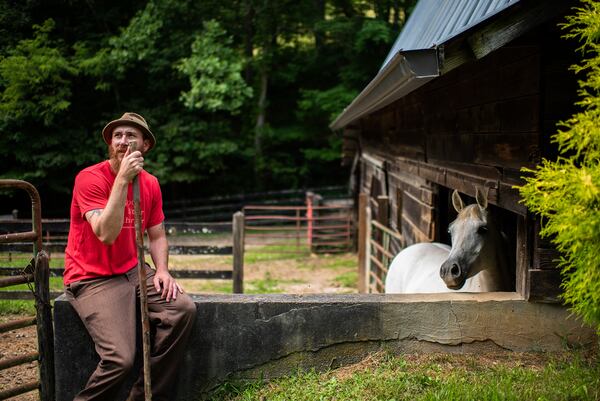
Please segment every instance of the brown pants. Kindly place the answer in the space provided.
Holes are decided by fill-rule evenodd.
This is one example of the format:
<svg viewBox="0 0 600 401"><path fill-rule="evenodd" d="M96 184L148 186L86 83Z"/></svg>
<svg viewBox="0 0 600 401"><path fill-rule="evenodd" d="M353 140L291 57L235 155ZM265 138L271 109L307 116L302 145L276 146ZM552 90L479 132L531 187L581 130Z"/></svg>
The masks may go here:
<svg viewBox="0 0 600 401"><path fill-rule="evenodd" d="M123 381L133 366L136 349L136 305L139 294L138 271L137 267L122 275L70 283L65 289L66 296L80 317L94 342L100 361L83 390L75 397L74 401L93 400L101 400L114 401ZM193 324L196 311L195 304L187 294L178 294L177 299L167 302L156 291L152 281L155 271L146 266L147 274L149 321L154 334L151 339L151 377L153 400L173 400L172 386ZM144 400L143 379L143 368L131 391L129 400Z"/></svg>

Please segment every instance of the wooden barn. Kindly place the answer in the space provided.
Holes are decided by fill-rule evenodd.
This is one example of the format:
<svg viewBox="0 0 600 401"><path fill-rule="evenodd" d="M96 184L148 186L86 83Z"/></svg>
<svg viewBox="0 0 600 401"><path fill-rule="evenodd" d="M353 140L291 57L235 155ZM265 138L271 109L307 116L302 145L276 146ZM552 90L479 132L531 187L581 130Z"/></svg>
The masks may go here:
<svg viewBox="0 0 600 401"><path fill-rule="evenodd" d="M456 215L450 201L452 190L458 190L466 200L474 196L476 185L489 191L490 210L498 217L509 240L515 291L527 301L558 302L560 277L555 262L557 255L548 241L539 238L539 223L521 203L516 186L522 184L522 167L535 167L543 157L556 157L556 150L550 139L557 129L557 122L566 119L573 113L577 87L574 74L568 67L576 61L576 44L565 40L559 25L577 2L561 0L420 0L399 36L377 75L331 124L331 128L342 133L344 140L344 162L352 166L352 180L356 195L368 193L373 217L398 236L391 252L416 242L435 241L450 243L446 228ZM371 277L366 277L362 290L381 291L381 285L370 286Z"/></svg>

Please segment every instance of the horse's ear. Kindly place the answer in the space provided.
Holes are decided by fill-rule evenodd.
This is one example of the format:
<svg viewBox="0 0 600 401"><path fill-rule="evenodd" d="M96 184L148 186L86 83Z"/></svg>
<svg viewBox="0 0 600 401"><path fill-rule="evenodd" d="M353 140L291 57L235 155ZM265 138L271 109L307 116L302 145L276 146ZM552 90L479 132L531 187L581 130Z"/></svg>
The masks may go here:
<svg viewBox="0 0 600 401"><path fill-rule="evenodd" d="M487 193L485 193L478 187L476 187L476 200L481 209L486 209L488 205ZM489 187L488 190L489 192Z"/></svg>
<svg viewBox="0 0 600 401"><path fill-rule="evenodd" d="M454 207L457 212L459 212L464 208L464 204L457 190L454 190L452 196L452 202Z"/></svg>

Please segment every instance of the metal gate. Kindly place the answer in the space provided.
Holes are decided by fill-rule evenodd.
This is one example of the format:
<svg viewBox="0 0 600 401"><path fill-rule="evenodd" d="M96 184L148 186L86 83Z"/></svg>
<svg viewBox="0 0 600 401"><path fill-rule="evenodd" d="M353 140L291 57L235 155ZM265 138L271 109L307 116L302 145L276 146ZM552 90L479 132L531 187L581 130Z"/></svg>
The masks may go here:
<svg viewBox="0 0 600 401"><path fill-rule="evenodd" d="M243 208L245 239L245 246L260 245L262 253L289 253L304 254L326 252L345 252L351 250L353 245L352 236L352 206L315 206L310 203L306 206L247 206ZM246 248L247 252L253 250Z"/></svg>
<svg viewBox="0 0 600 401"><path fill-rule="evenodd" d="M41 401L51 401L55 400L54 370L53 330L49 292L49 257L42 249L41 204L39 194L35 187L26 181L2 179L0 183L0 188L12 188L25 190L30 197L32 208L32 231L0 235L0 243L9 243L25 241L31 241L33 249L33 258L28 266L24 267L20 275L0 278L0 287L6 287L18 284L33 284L33 289L36 311L36 316L29 317L0 324L0 333L35 325L37 326L38 352L22 355L12 358L6 358L0 359L0 371L38 360L39 380L0 390L0 400L16 396L33 390L38 389Z"/></svg>

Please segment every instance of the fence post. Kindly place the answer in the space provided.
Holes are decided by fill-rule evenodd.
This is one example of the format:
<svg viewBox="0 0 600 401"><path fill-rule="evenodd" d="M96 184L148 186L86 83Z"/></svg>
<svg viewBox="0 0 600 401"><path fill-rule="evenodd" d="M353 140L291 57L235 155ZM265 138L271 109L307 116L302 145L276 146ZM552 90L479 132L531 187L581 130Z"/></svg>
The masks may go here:
<svg viewBox="0 0 600 401"><path fill-rule="evenodd" d="M366 267L367 263L366 258L366 250L369 245L367 234L367 210L369 199L369 195L365 193L359 193L358 216L358 289L359 293L364 293L368 292L367 283L368 285L368 279L366 275Z"/></svg>
<svg viewBox="0 0 600 401"><path fill-rule="evenodd" d="M384 226L387 227L389 226L388 222L389 216L389 197L387 196L381 195L377 197L378 210L377 221ZM382 245L384 236L380 229L378 232L377 239L378 243ZM383 277L383 272L381 269L377 269L377 275L381 281L381 282L385 282L385 277ZM384 253L380 252L377 252L378 258L379 261L383 262ZM383 292L385 289L378 285L377 287L379 292Z"/></svg>
<svg viewBox="0 0 600 401"><path fill-rule="evenodd" d="M372 293L371 280L371 269L372 263L371 258L372 246L371 248L372 232L372 226L371 222L372 218L371 213L371 208L369 203L369 199L367 196L367 204L365 210L366 221L365 225L366 225L365 251L364 262L366 266L364 277L366 288L367 293Z"/></svg>
<svg viewBox="0 0 600 401"><path fill-rule="evenodd" d="M40 391L40 399L43 401L55 401L55 396L54 352L53 343L54 339L49 292L49 260L48 255L45 251L41 251L36 254L34 273L37 330L39 357Z"/></svg>
<svg viewBox="0 0 600 401"><path fill-rule="evenodd" d="M233 293L243 293L243 276L244 254L244 215L240 210L234 214L232 227L233 237L233 270L232 274L233 282Z"/></svg>
<svg viewBox="0 0 600 401"><path fill-rule="evenodd" d="M309 252L312 252L313 225L313 212L314 192L306 192L306 203L307 207L306 211L307 225L307 243Z"/></svg>

